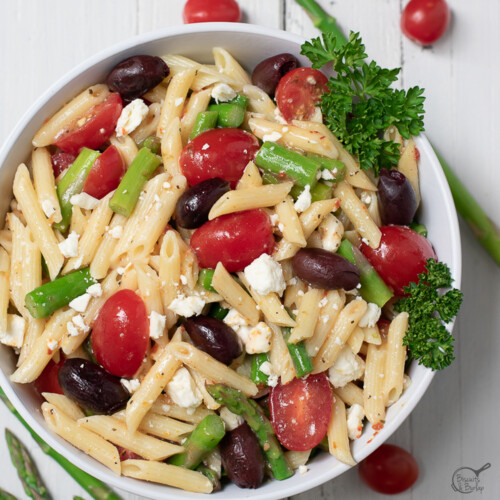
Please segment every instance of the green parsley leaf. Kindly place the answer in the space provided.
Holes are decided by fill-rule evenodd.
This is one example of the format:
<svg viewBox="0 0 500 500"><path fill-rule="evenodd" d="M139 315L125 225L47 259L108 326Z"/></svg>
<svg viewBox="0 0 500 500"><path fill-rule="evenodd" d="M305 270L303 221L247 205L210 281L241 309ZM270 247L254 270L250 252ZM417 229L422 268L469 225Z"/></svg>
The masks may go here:
<svg viewBox="0 0 500 500"><path fill-rule="evenodd" d="M367 54L359 34L351 32L348 43L337 49L336 37L331 33L327 33L302 45L301 53L311 60L313 68L319 69L328 63L332 63L336 76L330 78L328 83L329 91L322 96L321 107L326 124L345 146L347 150L357 158L361 168L366 170L373 168L376 176L381 168L389 168L398 164L400 153L398 144L382 139L384 131L391 126L395 126L403 138L407 139L423 130L424 100L422 88L414 87L407 91L390 88L392 84L397 81L400 69L383 69L374 62L366 63Z"/></svg>
<svg viewBox="0 0 500 500"><path fill-rule="evenodd" d="M419 363L433 370L441 370L450 364L454 360L453 347L453 337L447 330L444 324L450 322L455 318L462 303L463 295L458 289L452 289L442 294L442 289L450 288L452 284L451 272L446 264L429 259L426 265L426 272L418 275L418 284L412 282L404 290L407 295L399 300L393 308L398 312L409 312L409 323L408 330L404 338L404 344L408 347L412 357L417 359Z"/></svg>

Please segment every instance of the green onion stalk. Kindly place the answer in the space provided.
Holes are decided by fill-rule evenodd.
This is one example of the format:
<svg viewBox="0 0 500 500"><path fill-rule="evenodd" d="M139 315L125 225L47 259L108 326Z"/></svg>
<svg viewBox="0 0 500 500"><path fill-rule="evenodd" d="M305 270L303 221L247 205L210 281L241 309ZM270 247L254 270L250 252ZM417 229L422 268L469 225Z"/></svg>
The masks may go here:
<svg viewBox="0 0 500 500"><path fill-rule="evenodd" d="M114 492L104 483L83 471L78 468L48 445L43 439L39 437L20 415L9 400L3 390L0 387L0 398L11 412L21 423L28 431L41 448L43 452L55 460L82 488L86 490L91 497L96 500L122 500L122 498Z"/></svg>
<svg viewBox="0 0 500 500"><path fill-rule="evenodd" d="M440 154L435 150L447 180L458 212L465 220L471 228L474 234L481 244L495 261L500 266L500 230L488 216L479 204L474 198ZM299 5L303 7L310 17L313 22L314 26L323 32L335 33L337 46L340 47L346 44L348 40L338 26L335 18L326 13L320 5L314 0L295 0Z"/></svg>

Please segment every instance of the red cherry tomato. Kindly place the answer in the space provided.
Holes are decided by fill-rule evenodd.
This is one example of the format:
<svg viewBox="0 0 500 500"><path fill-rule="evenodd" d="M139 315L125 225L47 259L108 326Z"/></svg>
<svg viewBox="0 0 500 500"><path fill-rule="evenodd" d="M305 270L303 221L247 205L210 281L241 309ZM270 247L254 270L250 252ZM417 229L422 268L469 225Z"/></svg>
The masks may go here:
<svg viewBox="0 0 500 500"><path fill-rule="evenodd" d="M433 43L443 36L449 24L450 18L450 10L445 0L411 0L406 6L402 13L401 22L401 28L404 34L411 40L421 45L425 46Z"/></svg>
<svg viewBox="0 0 500 500"><path fill-rule="evenodd" d="M325 373L313 374L306 378L294 379L286 385L279 384L270 390L269 403L272 426L280 442L288 449L294 451L304 451L309 450L318 445L326 434L330 419L333 401L331 388Z"/></svg>
<svg viewBox="0 0 500 500"><path fill-rule="evenodd" d="M51 159L53 171L56 178L64 171L69 168L76 158L76 156L72 154L68 153L60 152L61 153L56 153L51 156Z"/></svg>
<svg viewBox="0 0 500 500"><path fill-rule="evenodd" d="M182 171L190 185L194 185L202 181L216 177L220 177L230 182L233 189L236 185L249 161L253 161L260 147L256 137L240 129L232 128L222 128L207 131L199 135L186 145L182 152L179 160Z"/></svg>
<svg viewBox="0 0 500 500"><path fill-rule="evenodd" d="M328 90L327 85L328 79L322 72L316 69L308 68L298 68L291 71L282 77L277 87L275 95L277 104L280 111L287 122L294 120L308 120L312 118L315 112L315 106L319 104L321 100L321 96Z"/></svg>
<svg viewBox="0 0 500 500"><path fill-rule="evenodd" d="M196 253L201 267L206 268L215 268L218 262L222 263L229 272L236 272L241 271L254 260L264 253L271 254L275 245L270 218L264 211L258 209L224 215L216 218L204 224L193 233L190 243Z"/></svg>
<svg viewBox="0 0 500 500"><path fill-rule="evenodd" d="M121 377L132 377L140 367L147 350L149 335L149 323L145 305L141 298L132 291L125 289L117 292L106 301L100 310L96 319L91 336L91 343L96 360L111 374Z"/></svg>
<svg viewBox="0 0 500 500"><path fill-rule="evenodd" d="M410 488L417 481L419 474L419 469L418 464L412 455L405 450L397 446L389 444L383 444L359 464L358 470L361 478L368 486L379 493L388 494L395 494L400 493Z"/></svg>
<svg viewBox="0 0 500 500"><path fill-rule="evenodd" d="M93 197L101 199L113 190L117 188L125 172L124 168L125 166L122 158L118 150L115 146L111 145L96 159L89 173L84 185L83 191Z"/></svg>
<svg viewBox="0 0 500 500"><path fill-rule="evenodd" d="M183 23L216 22L241 22L241 12L238 3L234 0L188 0L184 6L183 15Z"/></svg>
<svg viewBox="0 0 500 500"><path fill-rule="evenodd" d="M428 259L432 258L437 259L436 255L430 243L426 238L407 227L399 226L385 226L380 228L382 233L381 243L377 249L373 249L364 243L360 246L362 251L387 285L393 288L396 294L400 296L404 295L404 287L408 286L410 282L418 282L418 274L425 272L425 265Z"/></svg>
<svg viewBox="0 0 500 500"><path fill-rule="evenodd" d="M59 371L65 361L62 358L59 363L56 363L51 359L38 378L35 380L34 384L37 391L41 394L44 392L61 394L65 394L64 393L59 383L58 376Z"/></svg>
<svg viewBox="0 0 500 500"><path fill-rule="evenodd" d="M107 141L114 131L119 117L123 108L122 100L119 94L113 92L105 101L93 107L87 115L73 123L67 131L63 131L55 140L55 145L65 152L76 154L84 147L95 149L99 148L103 143ZM81 121L79 120L85 120L81 126L77 124Z"/></svg>
<svg viewBox="0 0 500 500"><path fill-rule="evenodd" d="M131 451L120 446L117 446L120 458L120 461L123 461L131 459L142 459L142 457Z"/></svg>

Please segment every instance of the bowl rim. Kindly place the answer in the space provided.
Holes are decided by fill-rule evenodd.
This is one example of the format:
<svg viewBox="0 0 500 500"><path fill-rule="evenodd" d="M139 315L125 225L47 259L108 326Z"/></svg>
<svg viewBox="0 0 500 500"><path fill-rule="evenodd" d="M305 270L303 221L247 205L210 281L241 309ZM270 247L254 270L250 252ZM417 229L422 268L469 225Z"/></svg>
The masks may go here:
<svg viewBox="0 0 500 500"><path fill-rule="evenodd" d="M2 167L11 149L28 124L35 118L45 104L75 78L104 59L130 49L137 45L156 41L179 35L220 32L241 33L269 36L301 45L307 39L303 36L278 29L253 24L233 23L199 23L195 24L172 26L133 36L120 41L94 54L75 66L58 79L31 104L8 136L0 149L0 168ZM8 377L0 366L0 385L16 409L33 430L61 455L86 472L115 487L137 495L148 494L149 483L124 476L117 476L111 471L106 471L96 468L91 457L79 455L79 451L67 443L39 423L21 401L14 390ZM455 207L447 181L441 168L434 168L440 185L444 186L444 206L452 237L451 246L451 269L455 287L460 288L462 264L459 224ZM356 459L360 461L370 454L390 437L410 414L422 398L435 375L430 369L426 369L425 375L420 379L418 391L383 431L373 437L372 442L356 455ZM289 485L281 482L280 493L255 490L249 496L243 489L240 496L261 500L272 500L297 494L311 489L345 472L351 467L341 463L341 468L337 467L334 473L327 471L306 477L299 485ZM439 162L430 143L423 133L416 137L417 146L435 163L439 166ZM202 498L200 494L192 493L161 485L165 490L165 498ZM453 328L454 321L448 327Z"/></svg>

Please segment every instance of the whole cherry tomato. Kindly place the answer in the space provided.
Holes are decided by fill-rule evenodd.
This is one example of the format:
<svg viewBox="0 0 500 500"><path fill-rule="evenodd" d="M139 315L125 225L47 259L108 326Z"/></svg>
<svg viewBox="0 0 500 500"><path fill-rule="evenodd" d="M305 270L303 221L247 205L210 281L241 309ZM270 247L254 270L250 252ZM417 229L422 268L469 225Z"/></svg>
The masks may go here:
<svg viewBox="0 0 500 500"><path fill-rule="evenodd" d="M111 93L105 101L95 106L83 117L74 122L69 128L61 133L56 139L54 143L62 150L69 153L76 154L84 147L92 149L96 149L106 142L113 133L123 108L122 100L119 94L115 93Z"/></svg>
<svg viewBox="0 0 500 500"><path fill-rule="evenodd" d="M428 259L432 258L437 259L436 255L429 241L423 236L408 227L398 226L385 226L380 228L382 233L381 243L377 249L373 249L362 242L361 250L386 284L393 288L395 293L400 296L404 295L404 287L408 286L410 282L418 282L418 274L425 272L425 266Z"/></svg>
<svg viewBox="0 0 500 500"><path fill-rule="evenodd" d="M142 299L131 290L124 289L117 292L106 301L100 310L94 324L91 336L92 347L96 359L109 373L121 377L132 377L140 367L147 350L149 338L149 323L146 308Z"/></svg>
<svg viewBox="0 0 500 500"><path fill-rule="evenodd" d="M56 178L64 171L71 166L76 158L77 157L73 154L62 152L56 153L51 156L51 159L53 171Z"/></svg>
<svg viewBox="0 0 500 500"><path fill-rule="evenodd" d="M113 190L117 188L125 172L125 166L122 158L118 150L115 146L111 145L96 159L89 173L84 185L83 191L93 197L101 199Z"/></svg>
<svg viewBox="0 0 500 500"><path fill-rule="evenodd" d="M288 449L294 451L304 451L309 450L318 445L326 434L330 419L333 401L331 388L325 373L310 375L306 378L294 379L286 385L279 383L276 387L271 388L269 400L272 426L280 442Z"/></svg>
<svg viewBox="0 0 500 500"><path fill-rule="evenodd" d="M65 361L62 358L59 363L56 363L52 360L50 360L46 367L35 381L34 384L37 391L41 394L45 392L50 393L64 394L64 393L59 383L58 376L59 371Z"/></svg>
<svg viewBox="0 0 500 500"><path fill-rule="evenodd" d="M445 0L411 0L406 6L403 11L401 19L401 28L404 34L411 40L423 46L429 45L437 41L445 33L450 21L450 10Z"/></svg>
<svg viewBox="0 0 500 500"><path fill-rule="evenodd" d="M287 122L294 120L308 120L312 118L315 112L315 107L320 103L322 95L328 90L327 85L328 79L322 72L316 69L308 68L298 68L291 71L282 77L276 89L275 95L277 104L280 111Z"/></svg>
<svg viewBox="0 0 500 500"><path fill-rule="evenodd" d="M271 254L275 245L270 218L263 210L257 209L224 215L216 218L204 224L193 233L190 243L197 255L200 266L204 268L215 268L218 262L222 263L229 273L241 271L254 260L264 253Z"/></svg>
<svg viewBox="0 0 500 500"><path fill-rule="evenodd" d="M358 471L361 478L368 486L379 493L388 494L395 494L400 493L410 488L417 481L419 474L419 469L418 464L412 455L405 450L397 446L389 444L383 444L359 464Z"/></svg>
<svg viewBox="0 0 500 500"><path fill-rule="evenodd" d="M183 23L216 22L241 22L241 11L238 4L235 0L188 0L184 6L183 15Z"/></svg>
<svg viewBox="0 0 500 500"><path fill-rule="evenodd" d="M249 161L254 160L260 146L256 137L249 133L237 128L222 128L209 130L199 135L187 144L181 154L179 161L183 173L190 185L194 185L202 181L216 177L229 181L233 189L235 187Z"/></svg>

